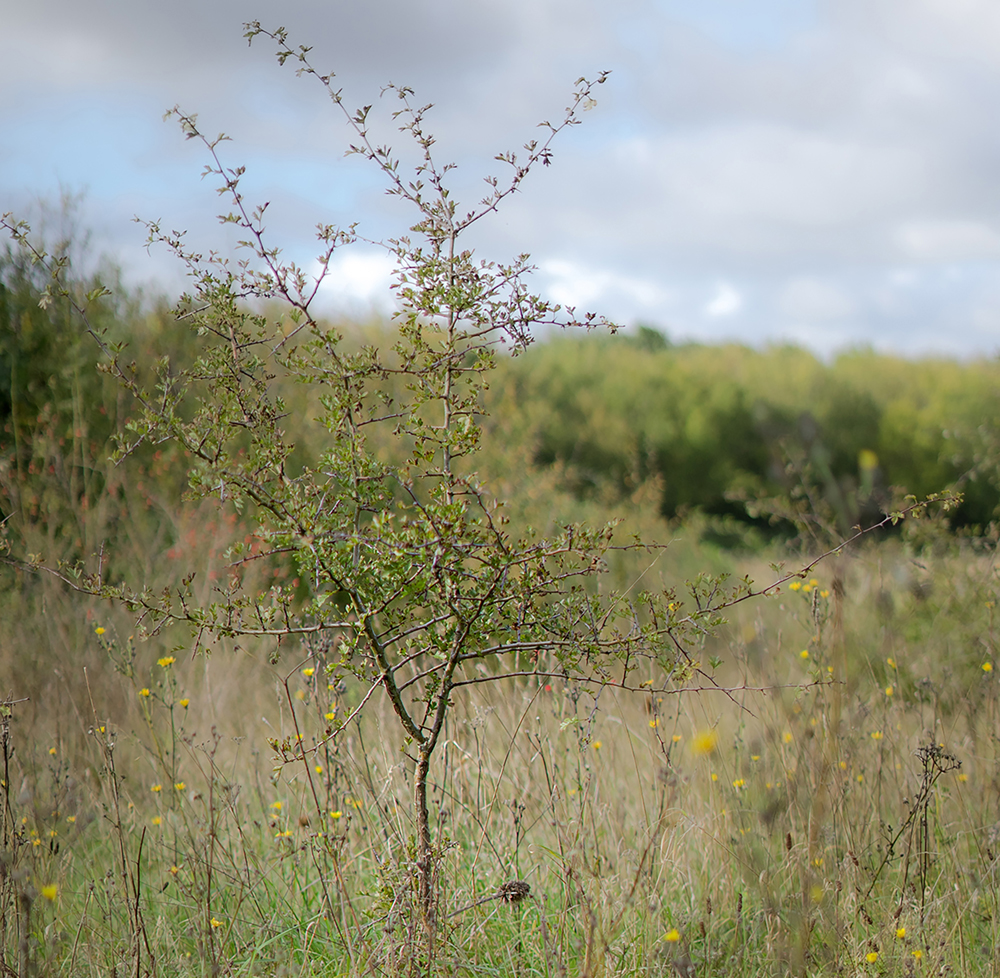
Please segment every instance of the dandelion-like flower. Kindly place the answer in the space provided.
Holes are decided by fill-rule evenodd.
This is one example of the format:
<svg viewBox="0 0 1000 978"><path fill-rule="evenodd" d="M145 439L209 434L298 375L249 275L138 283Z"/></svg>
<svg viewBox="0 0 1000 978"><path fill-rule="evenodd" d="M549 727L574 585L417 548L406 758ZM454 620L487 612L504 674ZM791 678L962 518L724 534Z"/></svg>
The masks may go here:
<svg viewBox="0 0 1000 978"><path fill-rule="evenodd" d="M878 959L879 956L877 951L872 951L867 953L866 957L866 961L870 964L875 963Z"/></svg>
<svg viewBox="0 0 1000 978"><path fill-rule="evenodd" d="M306 678L311 678L315 672L315 668L311 667L307 667L302 670L302 675Z"/></svg>
<svg viewBox="0 0 1000 978"><path fill-rule="evenodd" d="M58 895L58 885L54 883L42 886L40 891L43 898L51 902L55 901Z"/></svg>
<svg viewBox="0 0 1000 978"><path fill-rule="evenodd" d="M906 934L906 927L899 927L896 931L896 938L901 939L905 938Z"/></svg>
<svg viewBox="0 0 1000 978"><path fill-rule="evenodd" d="M139 695L144 698L148 698L151 694L150 688L143 688L139 690Z"/></svg>
<svg viewBox="0 0 1000 978"><path fill-rule="evenodd" d="M809 657L809 653L808 649L804 649L799 653L799 657L803 660L807 660Z"/></svg>
<svg viewBox="0 0 1000 978"><path fill-rule="evenodd" d="M675 928L671 928L664 936L664 940L668 942L675 943L679 941L681 937L679 931Z"/></svg>
<svg viewBox="0 0 1000 978"><path fill-rule="evenodd" d="M716 731L709 729L696 734L692 741L691 750L697 756L705 756L714 752L718 743L718 735Z"/></svg>
<svg viewBox="0 0 1000 978"><path fill-rule="evenodd" d="M159 666L163 668L167 668L175 662L176 660L174 656L165 656L157 660Z"/></svg>
<svg viewBox="0 0 1000 978"><path fill-rule="evenodd" d="M99 636L103 635L107 630L103 627L99 626L95 628L95 634Z"/></svg>
<svg viewBox="0 0 1000 978"><path fill-rule="evenodd" d="M981 667L983 672L987 674L991 673L993 669L992 662L984 662Z"/></svg>

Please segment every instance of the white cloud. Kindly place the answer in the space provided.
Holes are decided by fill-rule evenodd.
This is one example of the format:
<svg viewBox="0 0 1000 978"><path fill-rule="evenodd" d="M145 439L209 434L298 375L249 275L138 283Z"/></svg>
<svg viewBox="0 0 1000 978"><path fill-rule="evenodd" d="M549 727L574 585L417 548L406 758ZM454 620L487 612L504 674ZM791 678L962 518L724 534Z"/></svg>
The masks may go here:
<svg viewBox="0 0 1000 978"><path fill-rule="evenodd" d="M727 282L722 282L717 286L714 297L704 306L704 313L708 316L714 318L722 318L731 316L737 313L743 308L744 302L742 295L737 289Z"/></svg>
<svg viewBox="0 0 1000 978"><path fill-rule="evenodd" d="M670 300L670 294L655 282L608 270L602 270L565 260L549 259L540 263L539 270L547 280L544 284L544 291L552 300L563 305L574 306L581 312L604 303L613 303L619 306L629 307L632 315L661 310Z"/></svg>
<svg viewBox="0 0 1000 978"><path fill-rule="evenodd" d="M324 304L342 311L364 311L370 309L387 312L394 308L394 300L391 290L396 263L390 255L380 251L363 251L353 248L337 253L320 288L320 296ZM318 274L320 270L317 263L313 273Z"/></svg>
<svg viewBox="0 0 1000 978"><path fill-rule="evenodd" d="M904 223L896 230L895 241L906 259L924 262L949 263L1000 259L1000 234L983 223L971 220L936 220L924 221L917 220Z"/></svg>
<svg viewBox="0 0 1000 978"><path fill-rule="evenodd" d="M843 318L854 312L855 306L848 294L842 289L828 282L812 277L802 277L791 280L780 292L778 300L778 310L790 319L803 323L826 322Z"/></svg>

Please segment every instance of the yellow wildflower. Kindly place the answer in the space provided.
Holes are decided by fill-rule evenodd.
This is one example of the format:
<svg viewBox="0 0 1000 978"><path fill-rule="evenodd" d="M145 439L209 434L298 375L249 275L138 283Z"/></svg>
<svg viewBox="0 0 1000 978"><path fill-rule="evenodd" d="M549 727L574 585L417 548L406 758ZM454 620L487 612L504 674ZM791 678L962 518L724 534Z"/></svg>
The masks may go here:
<svg viewBox="0 0 1000 978"><path fill-rule="evenodd" d="M692 741L691 750L697 756L703 756L708 755L714 752L718 743L718 735L715 730L709 729L696 734Z"/></svg>

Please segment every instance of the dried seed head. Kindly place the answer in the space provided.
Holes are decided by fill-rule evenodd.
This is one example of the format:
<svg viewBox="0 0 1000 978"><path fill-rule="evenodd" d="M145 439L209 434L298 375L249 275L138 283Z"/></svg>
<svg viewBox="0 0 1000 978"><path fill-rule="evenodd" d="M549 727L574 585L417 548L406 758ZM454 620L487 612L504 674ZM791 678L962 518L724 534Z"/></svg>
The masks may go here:
<svg viewBox="0 0 1000 978"><path fill-rule="evenodd" d="M515 880L504 883L500 888L498 892L498 898L507 904L515 904L519 903L530 896L531 891L530 886L527 882L520 880Z"/></svg>

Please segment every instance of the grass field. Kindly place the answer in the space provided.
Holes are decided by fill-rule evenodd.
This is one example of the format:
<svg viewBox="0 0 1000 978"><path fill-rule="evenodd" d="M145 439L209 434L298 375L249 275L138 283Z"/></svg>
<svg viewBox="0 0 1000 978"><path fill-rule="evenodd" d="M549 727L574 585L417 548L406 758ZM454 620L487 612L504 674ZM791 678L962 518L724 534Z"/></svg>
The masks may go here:
<svg viewBox="0 0 1000 978"><path fill-rule="evenodd" d="M84 604L51 583L8 594L2 653L13 682L3 720L3 853L0 912L4 973L26 975L342 975L381 974L574 975L996 974L1000 779L997 768L996 569L992 551L944 538L921 544L896 537L826 563L773 597L746 604L702 651L704 675L678 685L652 667L629 681L638 691L549 677L464 687L432 773L438 900L433 953L415 911L411 799L412 760L376 694L358 720L346 722L363 691L350 683L327 688L322 647L281 649L273 666L264 650L223 646L194 658L168 636L142 642L121 610ZM674 568L710 558L682 539L652 571L668 586ZM508 903L504 883L527 881L531 896ZM759 558L741 566L716 553L761 581L773 574ZM834 579L842 581L843 601L838 613Z"/></svg>

